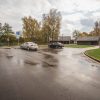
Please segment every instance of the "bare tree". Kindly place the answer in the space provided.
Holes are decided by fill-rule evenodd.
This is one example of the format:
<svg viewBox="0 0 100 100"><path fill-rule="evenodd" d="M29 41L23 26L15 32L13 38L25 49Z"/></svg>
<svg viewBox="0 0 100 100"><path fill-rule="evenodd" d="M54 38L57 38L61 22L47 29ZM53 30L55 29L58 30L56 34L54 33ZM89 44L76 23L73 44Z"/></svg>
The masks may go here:
<svg viewBox="0 0 100 100"><path fill-rule="evenodd" d="M100 36L100 21L96 21L95 23L94 30L94 34L92 35L96 36Z"/></svg>
<svg viewBox="0 0 100 100"><path fill-rule="evenodd" d="M80 35L80 32L78 30L74 30L73 32L73 36L75 40L74 42L77 43L77 39Z"/></svg>

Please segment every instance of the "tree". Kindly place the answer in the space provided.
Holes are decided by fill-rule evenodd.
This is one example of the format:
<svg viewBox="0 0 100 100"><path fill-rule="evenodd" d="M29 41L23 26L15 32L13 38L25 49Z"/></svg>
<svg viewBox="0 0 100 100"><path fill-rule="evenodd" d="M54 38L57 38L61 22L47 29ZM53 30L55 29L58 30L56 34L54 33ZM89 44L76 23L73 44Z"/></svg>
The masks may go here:
<svg viewBox="0 0 100 100"><path fill-rule="evenodd" d="M2 28L3 32L3 35L7 35L15 33L12 31L12 27L7 23L6 22Z"/></svg>
<svg viewBox="0 0 100 100"><path fill-rule="evenodd" d="M49 13L47 14L43 14L42 24L36 20L37 19L30 17L32 16L22 18L23 24L23 35L26 41L27 38L27 41L34 41L41 42L45 42L45 43L49 41L50 37L52 40L57 39L58 39L58 36L60 32L61 19L61 15L60 12L59 12L55 9L51 9Z"/></svg>
<svg viewBox="0 0 100 100"><path fill-rule="evenodd" d="M82 37L88 36L90 35L86 32L82 32L81 35L82 33Z"/></svg>
<svg viewBox="0 0 100 100"><path fill-rule="evenodd" d="M45 42L48 42L50 38L51 40L52 38L52 41L59 38L58 37L58 36L60 33L61 20L61 16L60 12L57 11L57 9L51 9L49 13L47 14L43 14L42 26L42 30L44 37Z"/></svg>
<svg viewBox="0 0 100 100"><path fill-rule="evenodd" d="M94 36L95 33L94 30L92 31L90 31L89 36Z"/></svg>
<svg viewBox="0 0 100 100"><path fill-rule="evenodd" d="M94 31L93 36L100 36L100 21L96 21L95 24L94 29L93 33Z"/></svg>
<svg viewBox="0 0 100 100"><path fill-rule="evenodd" d="M36 41L37 39L37 38L39 31L40 26L39 25L38 21L34 18L33 19L30 15L29 17L26 17L22 18L23 24L23 34L24 38L25 38L29 41Z"/></svg>
<svg viewBox="0 0 100 100"><path fill-rule="evenodd" d="M77 38L80 36L80 32L78 30L74 30L73 32L73 36L75 39L75 44L77 42Z"/></svg>
<svg viewBox="0 0 100 100"><path fill-rule="evenodd" d="M2 23L0 23L0 36L1 36L3 32L2 31Z"/></svg>
<svg viewBox="0 0 100 100"><path fill-rule="evenodd" d="M2 27L1 42L6 42L4 43L9 42L10 42L10 39L11 41L14 36L14 32L12 31L12 27L7 23L5 23Z"/></svg>
<svg viewBox="0 0 100 100"><path fill-rule="evenodd" d="M95 35L97 35L97 37L100 33L100 22L96 21L95 23L94 32L95 30Z"/></svg>
<svg viewBox="0 0 100 100"><path fill-rule="evenodd" d="M100 21L96 21L95 24L94 29L90 32L89 36L99 36L100 38ZM100 46L100 41L99 44Z"/></svg>
<svg viewBox="0 0 100 100"><path fill-rule="evenodd" d="M1 42L2 30L2 24L0 22L0 40Z"/></svg>

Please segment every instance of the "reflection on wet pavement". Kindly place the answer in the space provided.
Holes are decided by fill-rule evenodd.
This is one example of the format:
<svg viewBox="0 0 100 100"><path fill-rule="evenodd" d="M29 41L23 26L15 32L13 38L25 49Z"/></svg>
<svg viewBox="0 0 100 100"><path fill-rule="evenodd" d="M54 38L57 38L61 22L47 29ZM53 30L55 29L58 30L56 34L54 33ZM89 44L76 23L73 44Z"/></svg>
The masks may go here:
<svg viewBox="0 0 100 100"><path fill-rule="evenodd" d="M79 49L65 48L63 49L43 49L39 51L35 52L31 52L23 50L17 49L0 49L0 100L100 100L100 64L95 62L94 62L85 56L81 53L85 51L85 49ZM5 83L9 83L8 85ZM7 91L9 92L4 92Z"/></svg>
<svg viewBox="0 0 100 100"><path fill-rule="evenodd" d="M47 48L45 49L41 49L45 52L49 52L55 54L57 54L63 50L61 49L53 49Z"/></svg>
<svg viewBox="0 0 100 100"><path fill-rule="evenodd" d="M33 62L35 61L25 60L24 63L32 65L37 65L39 63Z"/></svg>
<svg viewBox="0 0 100 100"><path fill-rule="evenodd" d="M44 55L44 59L42 63L43 63L43 67L57 67L58 61L56 57L52 55L48 54L44 54L43 57Z"/></svg>

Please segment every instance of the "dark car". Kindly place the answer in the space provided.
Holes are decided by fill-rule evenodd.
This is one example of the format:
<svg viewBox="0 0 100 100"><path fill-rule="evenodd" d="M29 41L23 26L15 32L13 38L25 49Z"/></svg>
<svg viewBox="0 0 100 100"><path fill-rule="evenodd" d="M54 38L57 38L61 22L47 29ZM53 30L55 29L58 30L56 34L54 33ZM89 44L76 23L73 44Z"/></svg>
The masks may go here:
<svg viewBox="0 0 100 100"><path fill-rule="evenodd" d="M52 42L48 44L48 47L53 48L63 48L64 46L62 43L58 42Z"/></svg>

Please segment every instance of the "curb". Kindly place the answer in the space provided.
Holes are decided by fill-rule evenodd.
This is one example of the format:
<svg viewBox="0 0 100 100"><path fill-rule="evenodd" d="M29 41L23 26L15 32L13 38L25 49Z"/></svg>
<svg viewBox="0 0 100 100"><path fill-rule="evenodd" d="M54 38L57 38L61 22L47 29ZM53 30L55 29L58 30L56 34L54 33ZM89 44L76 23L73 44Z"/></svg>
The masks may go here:
<svg viewBox="0 0 100 100"><path fill-rule="evenodd" d="M84 54L88 57L95 61L99 62L100 64L100 60L97 59L88 55L85 50Z"/></svg>

